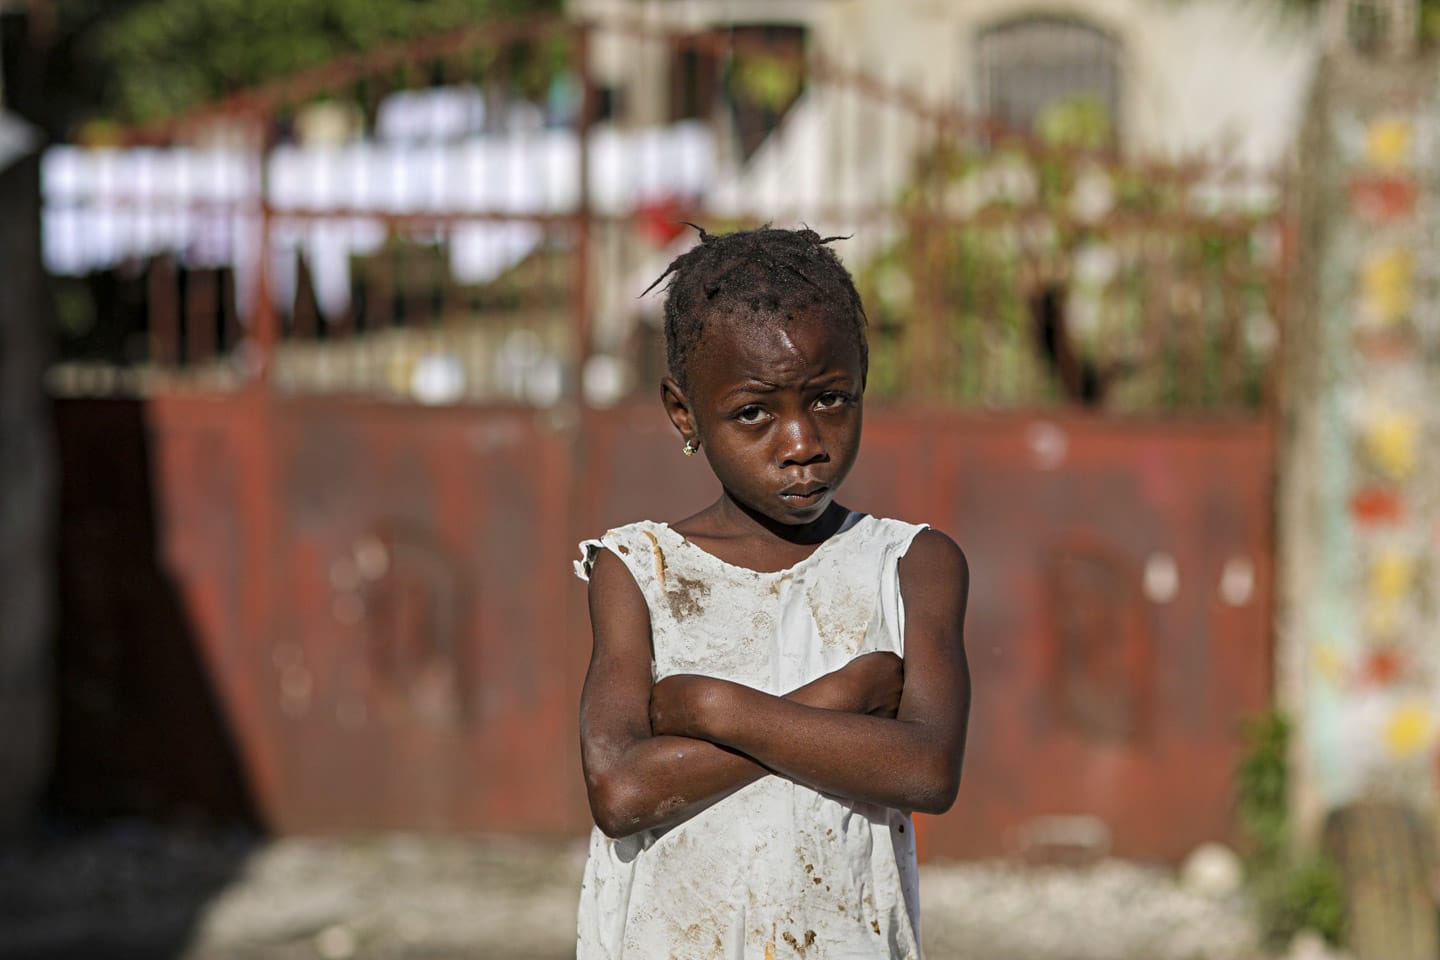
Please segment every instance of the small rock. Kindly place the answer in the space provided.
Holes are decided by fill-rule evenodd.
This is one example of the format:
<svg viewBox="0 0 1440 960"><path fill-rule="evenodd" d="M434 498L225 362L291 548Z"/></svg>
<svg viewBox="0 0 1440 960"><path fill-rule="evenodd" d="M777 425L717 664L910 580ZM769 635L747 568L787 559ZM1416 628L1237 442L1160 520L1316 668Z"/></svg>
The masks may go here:
<svg viewBox="0 0 1440 960"><path fill-rule="evenodd" d="M1226 846L1216 843L1206 843L1196 848L1186 859L1181 868L1180 879L1182 888L1193 894L1219 899L1231 895L1240 890L1244 877L1244 868L1239 856Z"/></svg>
<svg viewBox="0 0 1440 960"><path fill-rule="evenodd" d="M315 947L320 956L326 960L348 960L355 955L358 947L357 938L351 929L343 925L334 925L323 930L315 937Z"/></svg>
<svg viewBox="0 0 1440 960"><path fill-rule="evenodd" d="M1350 960L1350 954L1331 946L1318 932L1308 929L1302 929L1296 933L1281 960Z"/></svg>

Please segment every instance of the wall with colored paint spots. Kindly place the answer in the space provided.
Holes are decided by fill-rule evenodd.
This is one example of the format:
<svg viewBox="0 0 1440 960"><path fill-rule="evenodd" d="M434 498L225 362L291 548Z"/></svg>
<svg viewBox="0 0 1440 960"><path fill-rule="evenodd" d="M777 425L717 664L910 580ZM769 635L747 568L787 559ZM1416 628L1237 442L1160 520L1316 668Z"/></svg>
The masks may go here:
<svg viewBox="0 0 1440 960"><path fill-rule="evenodd" d="M1302 261L1297 301L1287 343L1286 424L1280 497L1283 610L1279 647L1280 700L1299 719L1295 759L1299 818L1312 836L1327 812L1366 797L1398 798L1429 811L1440 794L1440 630L1437 547L1440 542L1440 442L1436 400L1440 398L1440 309L1435 265L1440 248L1440 76L1434 67L1412 62L1372 63L1338 55L1320 72L1301 154Z"/></svg>

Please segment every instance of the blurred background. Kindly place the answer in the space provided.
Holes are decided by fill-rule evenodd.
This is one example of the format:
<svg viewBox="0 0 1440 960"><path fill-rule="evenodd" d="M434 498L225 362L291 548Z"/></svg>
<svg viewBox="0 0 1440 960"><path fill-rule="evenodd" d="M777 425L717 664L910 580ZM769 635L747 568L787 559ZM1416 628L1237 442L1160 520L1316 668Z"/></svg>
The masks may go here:
<svg viewBox="0 0 1440 960"><path fill-rule="evenodd" d="M846 504L944 528L968 551L974 576L967 630L976 691L964 784L952 813L919 819L928 956L1023 959L1437 958L1435 852L1440 536L1437 241L1440 237L1440 5L1418 0L965 0L0 0L0 957L205 958L573 957L573 915L589 817L579 772L575 713L589 645L584 589L570 574L576 541L632 519L687 516L715 494L704 466L684 459L655 396L664 368L659 295L640 295L695 235L771 222L833 234L868 309L871 361L865 444Z"/></svg>

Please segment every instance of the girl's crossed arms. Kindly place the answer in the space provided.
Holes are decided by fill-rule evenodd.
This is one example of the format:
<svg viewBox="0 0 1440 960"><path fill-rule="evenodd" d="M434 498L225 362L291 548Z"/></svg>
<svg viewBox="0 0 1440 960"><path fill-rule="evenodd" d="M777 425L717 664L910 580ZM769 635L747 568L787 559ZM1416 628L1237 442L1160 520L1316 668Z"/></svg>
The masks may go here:
<svg viewBox="0 0 1440 960"><path fill-rule="evenodd" d="M941 814L953 805L960 779L971 689L962 636L969 573L962 551L945 534L926 529L917 535L897 567L904 610L904 662L891 653L869 653L780 697L731 681L683 673L653 683L650 614L643 594L620 558L601 550L594 564L589 593L594 644L580 708L582 759L590 806L598 827L612 838L672 826L766 775L776 774L832 796L909 811Z"/></svg>

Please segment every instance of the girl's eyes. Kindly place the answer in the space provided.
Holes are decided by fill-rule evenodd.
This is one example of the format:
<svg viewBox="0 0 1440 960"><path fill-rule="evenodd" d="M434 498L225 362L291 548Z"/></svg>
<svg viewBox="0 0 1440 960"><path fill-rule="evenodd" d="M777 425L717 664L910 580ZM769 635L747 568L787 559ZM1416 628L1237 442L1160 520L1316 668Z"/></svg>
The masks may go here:
<svg viewBox="0 0 1440 960"><path fill-rule="evenodd" d="M752 405L741 408L735 415L735 419L742 423L755 424L763 421L766 417L766 413L764 409L757 405Z"/></svg>
<svg viewBox="0 0 1440 960"><path fill-rule="evenodd" d="M771 418L769 413L762 405L747 405L734 413L734 419L740 423L752 425L759 424ZM816 398L814 406L817 410L834 410L844 407L851 399L849 395L838 391L827 391Z"/></svg>

